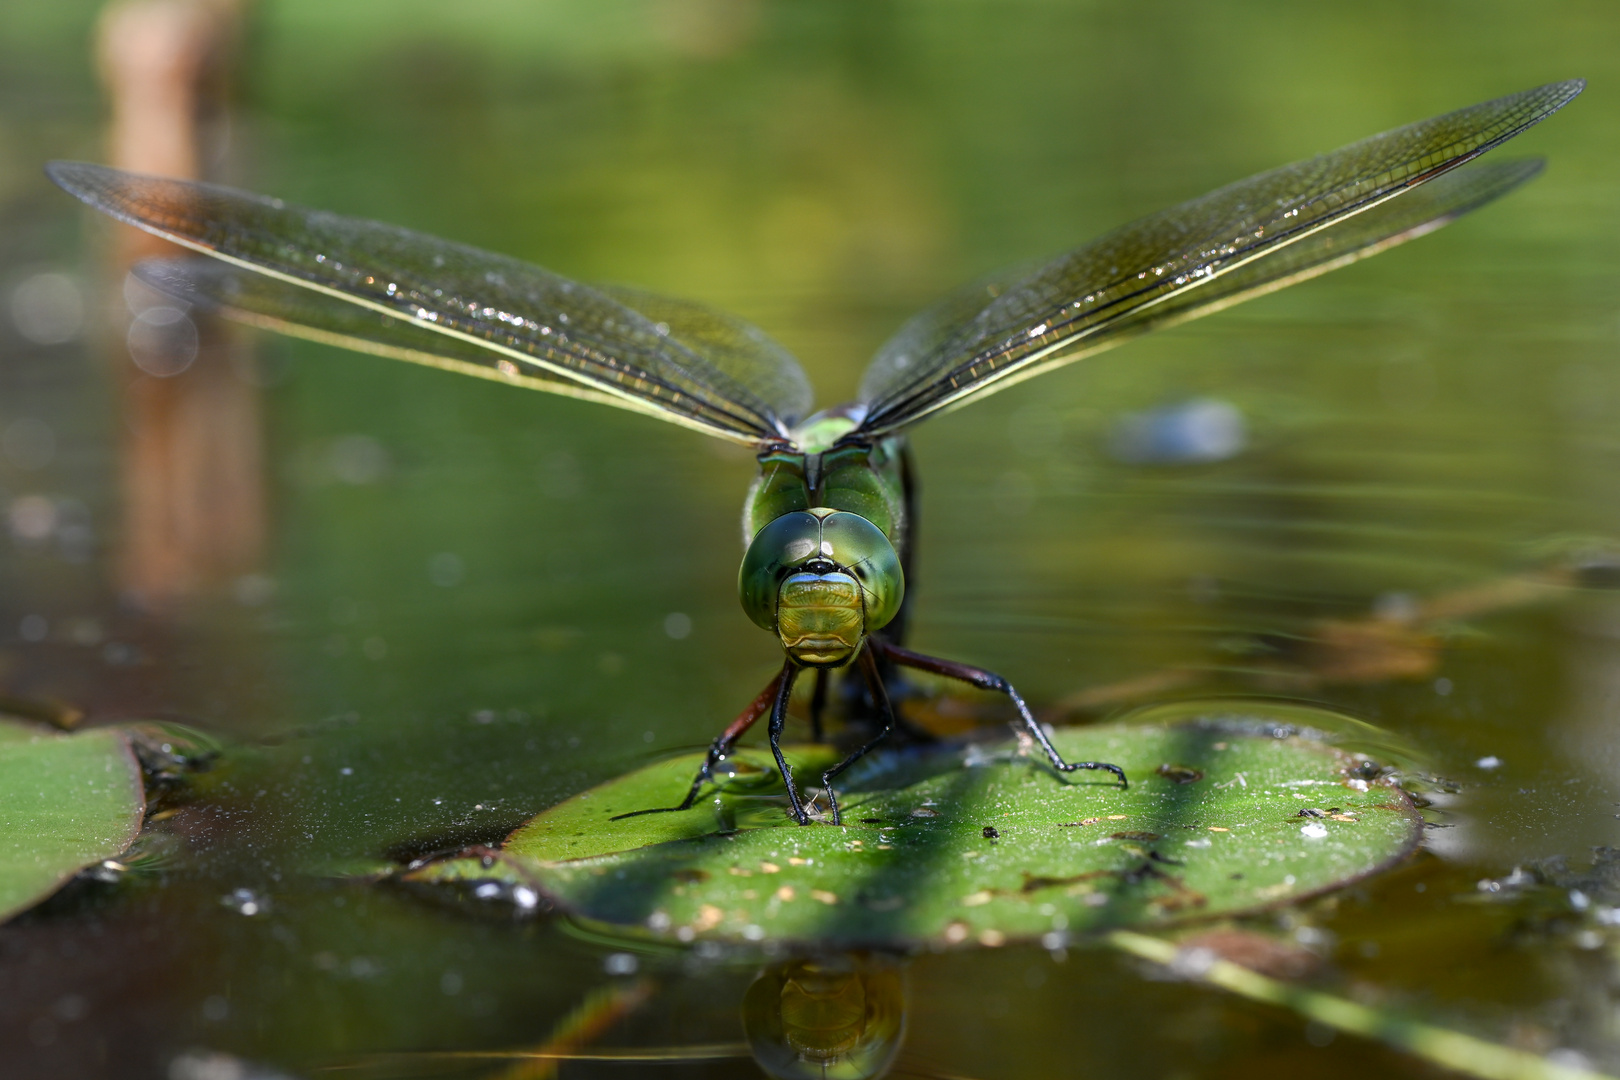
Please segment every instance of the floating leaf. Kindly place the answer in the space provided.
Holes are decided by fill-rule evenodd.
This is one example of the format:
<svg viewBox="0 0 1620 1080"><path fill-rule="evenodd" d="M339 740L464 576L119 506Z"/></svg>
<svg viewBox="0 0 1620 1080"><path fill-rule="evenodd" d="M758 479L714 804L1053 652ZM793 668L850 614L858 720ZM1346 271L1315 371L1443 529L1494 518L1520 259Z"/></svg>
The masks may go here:
<svg viewBox="0 0 1620 1080"><path fill-rule="evenodd" d="M1409 796L1361 758L1311 735L1311 726L1345 730L1335 715L1291 707L1225 707L1193 716L1185 706L1158 713L1159 721L1060 731L1055 743L1069 760L1108 760L1123 766L1132 784L1123 792L1101 773L1059 774L1014 746L988 753L983 746L889 754L852 773L842 788L843 824L794 825L766 752L743 752L736 777L688 811L612 820L617 813L678 803L701 759L694 755L655 764L566 801L516 830L499 852L431 865L405 875L414 881L503 879L532 889L581 918L616 930L678 940L769 940L848 945L930 942L987 944L1231 914L1306 897L1376 871L1406 856L1417 843L1422 821ZM787 755L805 785L834 759L825 747L795 747Z"/></svg>
<svg viewBox="0 0 1620 1080"><path fill-rule="evenodd" d="M99 729L71 735L48 732L36 726L0 718L0 919L8 918L48 897L79 870L118 856L130 845L141 827L145 804L141 771L123 733L112 729Z"/></svg>

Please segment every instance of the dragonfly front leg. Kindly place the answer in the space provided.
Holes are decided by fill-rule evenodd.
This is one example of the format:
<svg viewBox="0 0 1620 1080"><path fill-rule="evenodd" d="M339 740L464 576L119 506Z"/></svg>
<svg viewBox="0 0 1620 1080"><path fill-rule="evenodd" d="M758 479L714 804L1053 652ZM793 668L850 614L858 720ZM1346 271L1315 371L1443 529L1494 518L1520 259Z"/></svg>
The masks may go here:
<svg viewBox="0 0 1620 1080"><path fill-rule="evenodd" d="M802 804L789 766L780 748L780 738L785 726L787 708L798 672L798 667L790 657L785 663L777 684L769 728L769 742L786 788L794 817L800 825L810 825L810 819Z"/></svg>
<svg viewBox="0 0 1620 1080"><path fill-rule="evenodd" d="M882 727L874 737L835 766L823 773L823 783L832 812L834 825L841 825L841 814L831 782L864 756L889 734L895 725L896 717L879 669L869 643L860 654L860 662L870 690L882 710L884 721Z"/></svg>
<svg viewBox="0 0 1620 1080"><path fill-rule="evenodd" d="M1065 762L1014 687L1002 677L986 670L917 653L873 639L870 644L894 663L966 682L978 688L1006 694L1015 705L1026 728L1047 754L1054 768L1065 773L1082 769L1108 771L1119 779L1122 789L1128 789L1128 782L1122 769L1116 765L1098 762Z"/></svg>
<svg viewBox="0 0 1620 1080"><path fill-rule="evenodd" d="M796 670L789 660L783 668L762 691L711 744L704 763L699 769L685 798L676 806L644 809L614 816L610 821L652 813L685 811L694 805L705 783L718 783L714 775L714 767L729 756L740 737L777 701L779 688L790 671Z"/></svg>

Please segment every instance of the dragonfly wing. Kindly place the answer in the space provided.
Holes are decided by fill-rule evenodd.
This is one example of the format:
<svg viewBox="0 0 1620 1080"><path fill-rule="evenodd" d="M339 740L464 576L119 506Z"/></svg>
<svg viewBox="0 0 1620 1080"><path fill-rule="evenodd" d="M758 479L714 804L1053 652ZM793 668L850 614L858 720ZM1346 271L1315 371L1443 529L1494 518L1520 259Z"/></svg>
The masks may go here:
<svg viewBox="0 0 1620 1080"><path fill-rule="evenodd" d="M655 328L666 327L669 337L703 357L732 380L747 387L762 399L773 403L777 417L796 421L810 414L814 396L810 381L793 356L756 326L720 310L689 301L622 286L596 286L600 292L653 321Z"/></svg>
<svg viewBox="0 0 1620 1080"><path fill-rule="evenodd" d="M716 363L676 335L674 325L650 317L599 291L519 260L388 225L306 209L224 187L136 175L85 163L55 162L47 170L53 180L76 197L118 219L231 264L460 342L448 351L455 362L532 375L541 389L583 384L607 400L730 440L752 444L781 441L807 408L807 385L797 365L780 348L756 349L749 364L730 357ZM341 320L339 328L300 322L305 329L347 336L355 324ZM313 316L340 310L326 306L307 310Z"/></svg>
<svg viewBox="0 0 1620 1080"><path fill-rule="evenodd" d="M499 357L480 345L441 333L314 290L248 271L218 260L196 257L144 260L133 268L137 277L170 297L217 313L243 324L341 347L618 406L633 406L631 402L538 367L522 369L510 361L502 368Z"/></svg>
<svg viewBox="0 0 1620 1080"><path fill-rule="evenodd" d="M1164 302L1140 310L1119 322L1109 333L1080 344L1076 350L1026 366L1009 378L1008 385L1105 350L1150 331L1189 321L1334 270L1429 233L1519 187L1542 172L1545 164L1540 158L1499 162L1482 162L1462 167L1396 200L1387 201L1337 227L1318 232L1265 259L1258 260L1218 278L1207 287L1175 294Z"/></svg>
<svg viewBox="0 0 1620 1080"><path fill-rule="evenodd" d="M918 316L879 351L863 379L859 400L868 408L861 431L879 436L1011 384L1022 373L1044 370L1101 348L1106 337L1161 324L1146 315L1154 307L1177 302L1183 318L1202 311L1193 294L1211 289L1226 276L1259 267L1311 238L1330 233L1393 199L1400 200L1548 116L1578 95L1585 83L1577 80L1549 85L1403 127L1326 154L1251 177L1133 223L1024 275L983 283Z"/></svg>

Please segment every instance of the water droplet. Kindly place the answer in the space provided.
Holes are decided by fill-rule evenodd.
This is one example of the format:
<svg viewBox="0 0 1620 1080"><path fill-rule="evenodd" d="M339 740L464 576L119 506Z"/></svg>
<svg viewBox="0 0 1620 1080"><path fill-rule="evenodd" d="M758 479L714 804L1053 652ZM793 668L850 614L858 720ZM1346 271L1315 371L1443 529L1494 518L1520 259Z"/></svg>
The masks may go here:
<svg viewBox="0 0 1620 1080"><path fill-rule="evenodd" d="M7 510L8 524L13 535L19 540L36 542L48 539L57 527L57 505L48 497L41 495L24 495L12 501Z"/></svg>
<svg viewBox="0 0 1620 1080"><path fill-rule="evenodd" d="M338 439L332 444L328 457L328 465L333 476L346 483L357 485L373 483L383 478L389 470L391 464L388 452L375 438L361 434L351 434Z"/></svg>
<svg viewBox="0 0 1620 1080"><path fill-rule="evenodd" d="M237 888L220 900L223 905L245 916L249 917L268 912L270 907L269 899L248 888Z"/></svg>
<svg viewBox="0 0 1620 1080"><path fill-rule="evenodd" d="M34 275L21 282L13 291L11 298L12 321L21 335L32 343L40 345L59 345L75 339L81 334L84 326L85 305L81 291L73 279L64 274L47 272Z"/></svg>
<svg viewBox="0 0 1620 1080"><path fill-rule="evenodd" d="M167 305L155 305L145 309L131 322L126 337L126 344L132 360L140 370L155 377L166 378L182 374L195 362L199 351L200 341L197 327L183 309Z"/></svg>
<svg viewBox="0 0 1620 1080"><path fill-rule="evenodd" d="M448 588L458 585L465 577L466 568L463 559L453 552L442 552L432 556L428 563L428 573L430 581L437 586Z"/></svg>

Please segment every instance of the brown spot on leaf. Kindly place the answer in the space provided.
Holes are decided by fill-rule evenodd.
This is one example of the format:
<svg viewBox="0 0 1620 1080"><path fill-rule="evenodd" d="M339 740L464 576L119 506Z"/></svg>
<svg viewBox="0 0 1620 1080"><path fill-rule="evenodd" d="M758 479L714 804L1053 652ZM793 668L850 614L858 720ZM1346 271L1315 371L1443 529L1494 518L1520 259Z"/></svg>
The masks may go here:
<svg viewBox="0 0 1620 1080"><path fill-rule="evenodd" d="M1203 779L1204 775L1203 771L1194 767L1180 764L1166 763L1161 765L1156 769L1157 774L1170 780L1174 783L1183 784L1191 783Z"/></svg>
<svg viewBox="0 0 1620 1080"><path fill-rule="evenodd" d="M1099 870L1069 876L1059 877L1034 875L1023 871L1024 882L1019 892L1028 894L1045 889L1065 886L1103 878L1118 877L1118 872L1111 870Z"/></svg>

